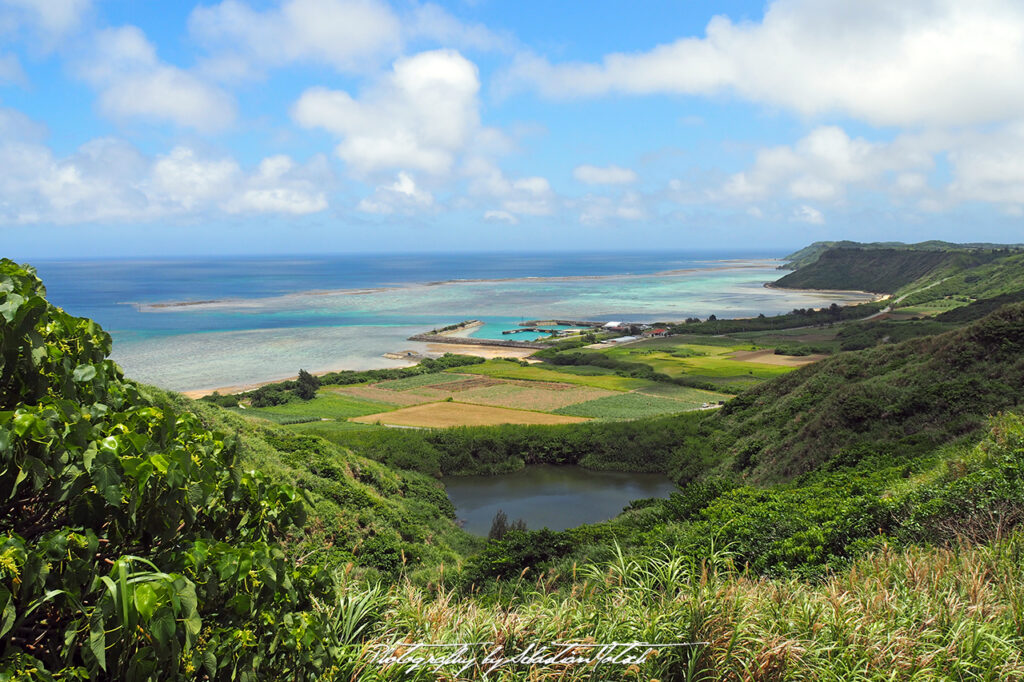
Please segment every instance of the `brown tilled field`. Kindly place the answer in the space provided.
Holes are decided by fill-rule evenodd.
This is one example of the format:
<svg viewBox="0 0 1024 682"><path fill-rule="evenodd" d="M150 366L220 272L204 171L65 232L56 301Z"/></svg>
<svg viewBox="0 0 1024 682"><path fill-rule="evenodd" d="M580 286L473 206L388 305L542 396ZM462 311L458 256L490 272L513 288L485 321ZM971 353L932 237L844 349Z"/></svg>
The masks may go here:
<svg viewBox="0 0 1024 682"><path fill-rule="evenodd" d="M435 397L425 397L413 394L406 391L395 391L378 388L374 386L356 385L358 386L349 386L329 387L324 390L339 394L402 405L415 405L438 399Z"/></svg>
<svg viewBox="0 0 1024 682"><path fill-rule="evenodd" d="M518 409L552 411L563 407L611 395L615 395L617 392L597 388L559 384L537 384L540 382L515 382L509 381L500 384L473 389L454 396L457 400L471 403Z"/></svg>
<svg viewBox="0 0 1024 682"><path fill-rule="evenodd" d="M441 428L455 426L486 426L502 424L560 424L588 421L584 418L481 405L452 402L437 402L408 407L390 412L368 415L350 419L355 422L388 424L392 425Z"/></svg>

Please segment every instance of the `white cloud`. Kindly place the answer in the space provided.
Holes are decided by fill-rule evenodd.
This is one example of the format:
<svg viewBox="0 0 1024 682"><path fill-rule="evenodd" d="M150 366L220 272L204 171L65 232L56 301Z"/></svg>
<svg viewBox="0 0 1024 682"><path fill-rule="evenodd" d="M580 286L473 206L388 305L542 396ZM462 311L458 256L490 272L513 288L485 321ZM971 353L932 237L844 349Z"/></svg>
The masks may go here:
<svg viewBox="0 0 1024 682"><path fill-rule="evenodd" d="M478 156L467 160L462 171L469 179L469 193L486 201L499 201L500 209L492 209L493 217L505 214L515 216L543 216L552 214L556 207L557 199L547 179L538 176L510 179L490 160Z"/></svg>
<svg viewBox="0 0 1024 682"><path fill-rule="evenodd" d="M265 158L254 172L247 173L231 158L206 158L191 148L180 146L157 158L148 158L125 141L106 137L88 142L68 157L58 158L42 141L46 131L17 112L0 108L0 166L6 170L0 174L0 225L33 224L73 224L116 221L144 222L175 216L207 216L220 213L266 213L305 214L327 208L326 191L332 180L326 158L316 157L301 167L285 155Z"/></svg>
<svg viewBox="0 0 1024 682"><path fill-rule="evenodd" d="M327 159L321 155L316 157L303 167L299 167L289 156L277 155L262 160L257 171L246 181L245 186L224 204L224 209L230 213L276 213L301 215L319 212L326 209L328 205L324 187L330 184L331 175Z"/></svg>
<svg viewBox="0 0 1024 682"><path fill-rule="evenodd" d="M195 8L189 18L189 28L193 35L216 52L240 55L247 63L270 66L279 66L296 61L326 64L343 71L358 69L384 56L395 54L401 46L400 22L387 4L376 0L287 0L276 7L261 12L238 0L225 0L217 5Z"/></svg>
<svg viewBox="0 0 1024 682"><path fill-rule="evenodd" d="M187 71L163 62L157 57L155 48L138 27L126 26L101 31L96 34L92 54L77 66L79 74L98 89L98 106L104 114L116 119L137 118L168 122L206 132L220 131L231 124L235 117L235 103L231 96Z"/></svg>
<svg viewBox="0 0 1024 682"><path fill-rule="evenodd" d="M585 225L598 225L613 221L633 221L642 220L648 217L648 211L643 198L638 192L627 192L620 198L597 195L588 195L572 203L578 206L580 211L579 222Z"/></svg>
<svg viewBox="0 0 1024 682"><path fill-rule="evenodd" d="M931 137L904 136L889 142L873 142L860 138L850 138L842 129L835 126L820 126L791 146L783 145L759 150L752 168L733 175L721 186L720 197L751 201L773 196L828 201L844 199L849 186L871 187L885 184L890 173L932 168L935 142Z"/></svg>
<svg viewBox="0 0 1024 682"><path fill-rule="evenodd" d="M953 178L949 188L950 199L958 200L981 201L1002 204L1015 204L1024 203L1024 122L1008 125L998 130L985 133L966 133L948 154L948 160L951 165Z"/></svg>
<svg viewBox="0 0 1024 682"><path fill-rule="evenodd" d="M212 56L203 61L203 71L228 82L261 77L264 69L298 62L327 65L341 72L364 72L398 55L411 44L426 43L456 49L511 52L517 47L515 40L506 35L493 32L481 24L466 24L435 3L409 3L401 16L382 0L286 0L266 9L256 9L241 0L222 0L219 4L194 9L189 18L189 28L193 37L207 47Z"/></svg>
<svg viewBox="0 0 1024 682"><path fill-rule="evenodd" d="M519 223L519 219L514 215L506 211L498 210L489 210L484 213L484 219L489 222L496 222L505 223L511 225L516 225Z"/></svg>
<svg viewBox="0 0 1024 682"><path fill-rule="evenodd" d="M1002 120L1024 114L1024 5L1016 0L921 0L849 2L845 0L777 0L769 5L761 22L734 22L723 16L715 16L707 25L704 37L685 37L645 52L607 54L600 63L570 63L554 65L536 56L521 56L505 78L504 89L529 85L552 97L664 93L704 95L732 92L747 99L812 115L838 111L879 125L964 124Z"/></svg>
<svg viewBox="0 0 1024 682"><path fill-rule="evenodd" d="M801 205L794 209L793 216L794 220L814 225L823 225L825 222L824 214L819 210L813 207L806 205Z"/></svg>
<svg viewBox="0 0 1024 682"><path fill-rule="evenodd" d="M573 175L575 179L586 184L600 185L630 184L637 181L637 175L633 170L613 165L602 167L590 165L581 165L574 168Z"/></svg>
<svg viewBox="0 0 1024 682"><path fill-rule="evenodd" d="M24 84L27 80L19 59L15 54L8 54L6 55L0 55L0 85L11 84Z"/></svg>
<svg viewBox="0 0 1024 682"><path fill-rule="evenodd" d="M47 51L52 49L60 39L76 31L91 8L91 0L0 0L0 34L5 33L16 34L23 38L32 35L32 48Z"/></svg>
<svg viewBox="0 0 1024 682"><path fill-rule="evenodd" d="M372 196L361 200L357 208L361 211L388 215L397 212L409 214L431 208L434 203L433 194L419 187L411 176L404 172L399 172L396 180L392 185L378 187Z"/></svg>
<svg viewBox="0 0 1024 682"><path fill-rule="evenodd" d="M442 45L472 50L510 52L515 49L515 40L508 36L495 33L482 24L468 25L460 21L436 4L428 3L414 7L410 16L402 23L407 39L421 38L435 41Z"/></svg>
<svg viewBox="0 0 1024 682"><path fill-rule="evenodd" d="M453 50L436 50L397 60L387 77L356 99L346 92L317 87L305 91L292 109L292 115L299 124L308 128L322 128L342 138L336 153L359 173L395 169L418 170L433 174L445 174L450 171L458 154L463 151L480 131L478 94L479 80L476 66Z"/></svg>
<svg viewBox="0 0 1024 682"><path fill-rule="evenodd" d="M152 169L152 177L156 195L185 210L190 210L223 196L227 196L237 183L242 170L234 159L203 159L198 157L193 149L178 146L167 155L157 160Z"/></svg>

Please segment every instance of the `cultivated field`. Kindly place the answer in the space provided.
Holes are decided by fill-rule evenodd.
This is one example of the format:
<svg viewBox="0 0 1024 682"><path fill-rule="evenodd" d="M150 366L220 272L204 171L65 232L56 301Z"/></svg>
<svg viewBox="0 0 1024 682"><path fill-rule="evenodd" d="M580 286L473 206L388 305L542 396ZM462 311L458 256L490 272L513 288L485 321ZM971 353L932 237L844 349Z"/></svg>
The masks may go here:
<svg viewBox="0 0 1024 682"><path fill-rule="evenodd" d="M633 392L613 395L559 409L555 413L607 420L617 420L643 418L675 413L688 409L700 408L701 403L690 406L678 400Z"/></svg>
<svg viewBox="0 0 1024 682"><path fill-rule="evenodd" d="M404 408L395 411L355 418L350 421L372 424L377 423L402 426L437 428L457 426L484 426L504 424L557 424L587 421L580 417L487 406L453 402L438 402Z"/></svg>
<svg viewBox="0 0 1024 682"><path fill-rule="evenodd" d="M790 360L785 356L774 356L773 351L731 339L713 338L699 338L699 343L681 340L677 336L643 341L620 348L608 349L605 353L620 360L647 364L657 371L673 377L690 376L705 382L733 390L749 388L774 377L788 372L798 366L812 362L822 356L797 358Z"/></svg>
<svg viewBox="0 0 1024 682"><path fill-rule="evenodd" d="M324 419L335 420L382 412L397 408L394 404L357 398L321 390L315 398L309 401L299 401L271 407L236 410L248 416L253 416L280 423L285 423L301 419Z"/></svg>
<svg viewBox="0 0 1024 682"><path fill-rule="evenodd" d="M574 384L615 391L629 391L646 387L655 382L615 375L610 373L588 374L571 371L576 368L549 369L545 367L533 366L524 367L516 363L503 360L491 360L482 364L459 368L460 372L469 373L499 378Z"/></svg>
<svg viewBox="0 0 1024 682"><path fill-rule="evenodd" d="M449 372L432 373L371 384L324 387L313 401L293 402L282 406L240 410L247 415L295 425L296 430L328 437L351 428L372 428L374 423L423 427L463 426L508 423L544 424L578 421L584 418L619 420L682 412L700 408L702 404L726 400L731 396L661 382L618 376L608 369L586 366L522 366L516 361L492 360L485 363Z"/></svg>

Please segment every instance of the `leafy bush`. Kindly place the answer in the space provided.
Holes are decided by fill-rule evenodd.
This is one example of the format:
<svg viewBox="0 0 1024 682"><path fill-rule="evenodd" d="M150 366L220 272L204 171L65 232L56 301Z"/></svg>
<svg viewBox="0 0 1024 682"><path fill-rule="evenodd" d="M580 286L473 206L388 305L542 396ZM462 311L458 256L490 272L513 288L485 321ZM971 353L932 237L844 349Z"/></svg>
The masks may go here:
<svg viewBox="0 0 1024 682"><path fill-rule="evenodd" d="M237 448L233 438L206 430L196 417L149 401L107 357L112 340L95 322L71 316L45 302L45 290L33 272L5 259L0 262L0 505L0 670L17 676L61 671L62 675L134 680L206 677L295 678L329 666L336 656L322 604L334 601L332 582L314 565L301 565L288 558L278 542L306 521L306 504L298 490L273 482L261 473L235 469Z"/></svg>

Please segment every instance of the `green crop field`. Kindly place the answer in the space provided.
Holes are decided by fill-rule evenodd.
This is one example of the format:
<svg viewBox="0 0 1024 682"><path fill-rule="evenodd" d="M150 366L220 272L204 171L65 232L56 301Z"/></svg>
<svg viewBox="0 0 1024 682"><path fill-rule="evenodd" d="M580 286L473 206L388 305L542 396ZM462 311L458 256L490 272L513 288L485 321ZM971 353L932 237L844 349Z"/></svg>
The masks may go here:
<svg viewBox="0 0 1024 682"><path fill-rule="evenodd" d="M335 443L342 444L346 443L345 436L355 431L365 431L386 428L373 424L365 424L357 422L343 421L317 421L287 425L288 429L302 434L318 436Z"/></svg>
<svg viewBox="0 0 1024 682"><path fill-rule="evenodd" d="M336 420L393 410L398 406L388 403L362 399L331 392L322 391L311 401L297 401L273 407L240 409L233 410L248 416L261 418L280 423L284 423L299 419L327 419Z"/></svg>
<svg viewBox="0 0 1024 682"><path fill-rule="evenodd" d="M636 392L647 395L674 399L688 403L693 407L700 407L704 402L717 403L721 401L728 401L733 395L681 386L669 383L661 383Z"/></svg>
<svg viewBox="0 0 1024 682"><path fill-rule="evenodd" d="M703 344L682 343L671 338L657 339L610 350L605 353L620 360L643 363L671 376L694 375L712 379L719 379L735 377L743 379L768 379L793 370L789 367L743 361L727 356L731 352L755 350L759 347L748 343L744 344L733 342L728 347Z"/></svg>
<svg viewBox="0 0 1024 682"><path fill-rule="evenodd" d="M489 360L482 364L459 368L459 372L500 378L567 383L624 392L649 386L656 382L613 375L582 375L558 370L562 368L549 368L532 365L524 367L518 364L504 360Z"/></svg>
<svg viewBox="0 0 1024 682"><path fill-rule="evenodd" d="M610 420L627 420L683 412L700 406L703 401L693 404L680 400L637 393L627 393L597 399L555 410L556 414L568 415Z"/></svg>
<svg viewBox="0 0 1024 682"><path fill-rule="evenodd" d="M377 388L385 389L395 391L402 391L410 389L460 381L464 380L468 377L458 373L434 372L405 378L386 381L375 384ZM460 367L459 370L464 369Z"/></svg>

